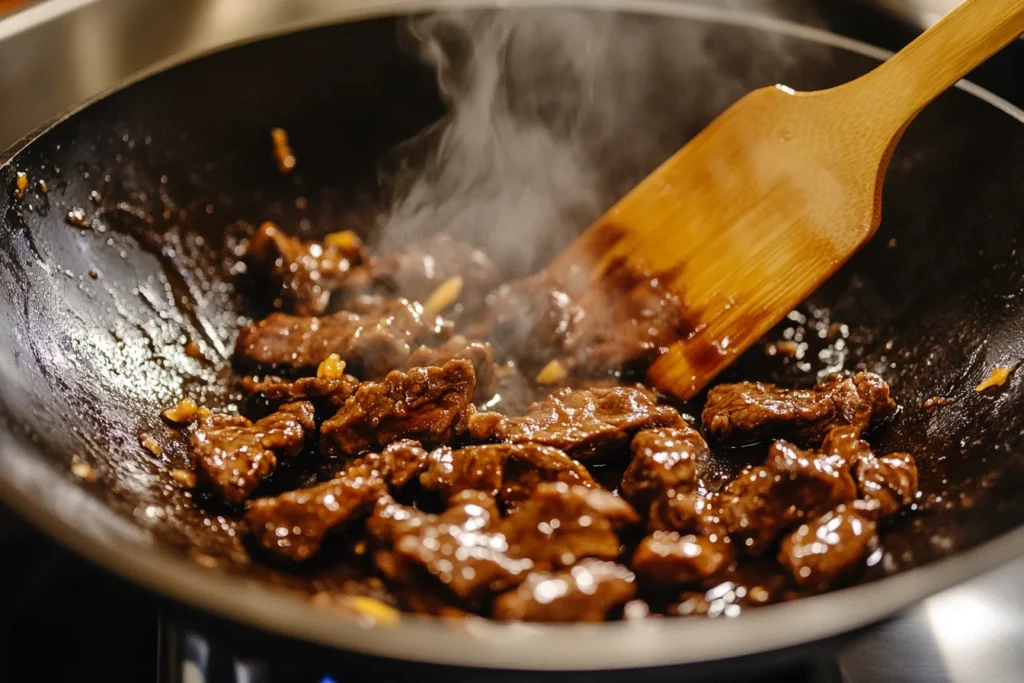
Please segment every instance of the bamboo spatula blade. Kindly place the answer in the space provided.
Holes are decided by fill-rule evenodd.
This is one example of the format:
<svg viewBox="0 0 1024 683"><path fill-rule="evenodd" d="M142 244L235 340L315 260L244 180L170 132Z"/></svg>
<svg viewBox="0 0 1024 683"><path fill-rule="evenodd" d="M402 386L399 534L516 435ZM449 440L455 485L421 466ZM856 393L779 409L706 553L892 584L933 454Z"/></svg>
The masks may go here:
<svg viewBox="0 0 1024 683"><path fill-rule="evenodd" d="M821 92L802 93L780 86L753 91L730 108L617 203L548 267L555 273L584 269L596 280L629 270L638 278L651 278L681 303L685 327L649 368L649 379L657 388L685 399L691 397L828 278L873 235L880 221L882 183L891 154L905 127L921 108L972 68L1024 31L1024 0L968 0L903 51L870 74L850 83Z"/></svg>

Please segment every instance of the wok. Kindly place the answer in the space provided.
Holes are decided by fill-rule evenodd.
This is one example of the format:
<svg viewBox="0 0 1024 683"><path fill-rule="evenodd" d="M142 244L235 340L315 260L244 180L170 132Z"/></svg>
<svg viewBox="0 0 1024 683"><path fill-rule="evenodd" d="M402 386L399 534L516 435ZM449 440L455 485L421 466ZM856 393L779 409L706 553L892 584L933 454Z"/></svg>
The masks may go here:
<svg viewBox="0 0 1024 683"><path fill-rule="evenodd" d="M241 561L231 519L199 508L174 485L169 472L184 463L184 446L159 424L158 412L187 392L226 402L217 363L199 361L184 352L185 340L200 340L212 360L227 354L247 303L220 265L239 225L271 220L315 234L369 224L382 202L376 175L390 149L445 114L432 73L414 59L392 13L429 9L430 3L356 3L359 21L312 28L226 49L123 86L12 147L0 161L0 350L0 496L20 513L84 556L175 599L249 625L342 649L421 661L500 668L603 669L709 662L808 643L877 621L922 598L1024 552L1024 429L1024 385L1018 373L1001 389L979 394L973 388L996 365L1015 365L1024 355L1024 251L1019 243L1024 192L1024 113L968 83L942 96L908 129L886 177L884 217L878 235L804 306L850 326L847 364L881 371L903 408L898 420L874 438L880 450L908 450L919 457L923 495L919 511L885 535L886 556L854 588L745 612L736 619L661 619L594 625L505 625L477 620L458 624L413 616L371 627L316 609L293 592L304 580ZM604 208L743 92L779 81L798 89L824 88L870 70L884 52L822 31L740 13L673 2L643 2L617 14L609 64L627 66L593 73L595 93L609 93L613 76L633 82L609 139L622 141L593 150ZM757 346L730 371L733 377L796 380ZM289 129L300 168L283 178L269 155L268 130L274 125ZM309 3L289 29L345 18L343 11ZM613 9L609 3L577 2L569 24L605 21ZM160 458L139 447L138 432L149 429L165 447ZM11 196L16 170L27 173L33 184L21 202ZM69 225L66 215L83 207L91 227ZM83 461L98 475L93 483L72 474ZM931 396L949 397L948 405L928 411L921 404ZM679 45L699 46L690 61L675 59ZM550 26L562 26L563 10L547 9ZM262 23L251 35L275 32ZM580 229L594 216L577 215Z"/></svg>

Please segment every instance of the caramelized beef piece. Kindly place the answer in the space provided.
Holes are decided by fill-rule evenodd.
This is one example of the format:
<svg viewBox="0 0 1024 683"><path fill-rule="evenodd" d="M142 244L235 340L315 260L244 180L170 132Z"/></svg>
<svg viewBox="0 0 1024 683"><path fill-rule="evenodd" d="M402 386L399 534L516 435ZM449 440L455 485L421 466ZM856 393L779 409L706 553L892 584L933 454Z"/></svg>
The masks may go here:
<svg viewBox="0 0 1024 683"><path fill-rule="evenodd" d="M201 419L190 438L192 459L196 464L199 481L229 503L238 504L250 496L260 482L269 475L276 466L278 458L293 457L303 450L308 437L315 429L313 405L306 402L286 404L280 410L254 423L241 416L216 413Z"/></svg>
<svg viewBox="0 0 1024 683"><path fill-rule="evenodd" d="M441 447L430 454L430 467L420 476L420 483L425 489L438 491L445 499L463 490L475 489L500 498L507 509L513 509L530 495L541 482L560 482L572 485L596 486L588 470L557 449L526 443L522 444L497 444L470 446L455 450L448 447Z"/></svg>
<svg viewBox="0 0 1024 683"><path fill-rule="evenodd" d="M783 540L778 559L791 573L794 580L798 585L824 588L852 570L866 557L877 542L876 524L847 505L841 505L817 518L803 524Z"/></svg>
<svg viewBox="0 0 1024 683"><path fill-rule="evenodd" d="M273 223L264 223L250 241L244 256L253 274L262 278L261 284L267 282L278 290L283 303L300 315L320 315L327 309L332 291L341 287L349 277L353 268L363 262L364 254L360 243L356 242L350 247L344 248L315 241L303 241L284 234Z"/></svg>
<svg viewBox="0 0 1024 683"><path fill-rule="evenodd" d="M334 455L357 454L379 444L385 444L400 438L411 438L433 443L447 442L465 430L467 417L474 411L471 401L474 385L473 367L468 360L451 361L440 367L415 368L405 373L393 370L380 383L364 382L341 409L321 426L321 448Z"/></svg>
<svg viewBox="0 0 1024 683"><path fill-rule="evenodd" d="M650 507L648 526L649 531L674 531L686 534L695 534L717 538L725 538L728 534L723 518L722 505L722 497L716 493L703 494L695 491L669 494L654 501Z"/></svg>
<svg viewBox="0 0 1024 683"><path fill-rule="evenodd" d="M730 534L741 550L755 555L765 552L779 534L792 525L817 516L842 503L852 501L856 496L856 487L847 467L833 458L803 451L785 441L777 441L770 449L765 466L748 468L726 486L722 499L723 517Z"/></svg>
<svg viewBox="0 0 1024 683"><path fill-rule="evenodd" d="M334 379L307 377L291 380L271 375L261 377L257 376L247 376L242 379L242 388L249 396L249 400L262 411L276 409L286 403L298 401L308 401L313 404L319 417L331 415L339 409L350 396L354 394L360 382L350 374Z"/></svg>
<svg viewBox="0 0 1024 683"><path fill-rule="evenodd" d="M727 536L714 539L705 536L689 535L682 536L675 532L656 531L640 542L633 555L631 565L641 580L657 585L668 586L696 581L712 576L730 565L735 560L735 552Z"/></svg>
<svg viewBox="0 0 1024 683"><path fill-rule="evenodd" d="M888 385L874 373L861 372L850 378L835 374L811 390L783 389L769 384L750 382L717 386L710 390L702 416L704 429L726 445L735 446L753 443L773 438L783 438L809 445L818 445L834 425L849 425L862 430L893 415L897 406L889 395Z"/></svg>
<svg viewBox="0 0 1024 683"><path fill-rule="evenodd" d="M487 295L498 282L499 274L497 267L488 256L468 243L453 238L445 234L439 234L414 243L403 249L373 260L370 268L374 291L390 297L399 296L424 303L437 287L451 278L458 276L463 280L462 293L452 312L453 318L459 319L463 314L475 311L481 308Z"/></svg>
<svg viewBox="0 0 1024 683"><path fill-rule="evenodd" d="M688 591L682 594L680 601L666 609L667 614L680 616L735 617L746 607L766 605L784 600L787 596L788 585L783 568L773 562L749 559L732 566L728 569L704 582L704 591Z"/></svg>
<svg viewBox="0 0 1024 683"><path fill-rule="evenodd" d="M837 427L830 431L822 446L822 452L840 459L853 469L861 500L857 502L857 509L875 519L894 515L912 502L918 491L918 472L914 458L906 453L896 453L877 457L868 444L860 438L856 429L852 427Z"/></svg>
<svg viewBox="0 0 1024 683"><path fill-rule="evenodd" d="M388 550L392 548L395 539L407 534L412 533L427 523L436 520L436 516L422 512L414 508L399 504L390 497L385 495L379 499L372 513L367 520L367 531L380 549Z"/></svg>
<svg viewBox="0 0 1024 683"><path fill-rule="evenodd" d="M436 348L423 346L412 353L406 364L408 368L418 367L441 366L450 360L467 359L472 363L476 379L476 387L474 393L474 400L480 402L485 401L494 395L495 369L491 345L483 342L471 342L460 336L456 336Z"/></svg>
<svg viewBox="0 0 1024 683"><path fill-rule="evenodd" d="M588 559L569 569L556 572L533 572L515 589L498 596L494 601L492 615L497 619L509 621L560 622L599 622L605 620L611 612L632 599L636 592L635 577L627 568L612 562Z"/></svg>
<svg viewBox="0 0 1024 683"><path fill-rule="evenodd" d="M622 479L621 490L624 496L637 506L645 506L671 491L683 493L689 491L694 487L699 468L707 463L711 451L698 432L688 427L640 431L634 438L631 445L633 457Z"/></svg>
<svg viewBox="0 0 1024 683"><path fill-rule="evenodd" d="M532 496L521 504L516 512L506 518L501 527L508 542L509 551L513 556L531 559L539 570L543 570L571 566L581 559L589 557L611 560L619 556L620 544L616 531L634 525L638 519L634 510L623 500L606 491L558 482L540 484Z"/></svg>
<svg viewBox="0 0 1024 683"><path fill-rule="evenodd" d="M668 406L658 405L654 396L646 390L624 387L581 389L566 388L552 394L549 398L531 405L525 416L509 418L491 413L483 413L470 418L470 433L479 441L493 438L512 443L531 442L558 448L579 460L592 460L604 457L622 448L638 430L662 427L686 427L677 410Z"/></svg>
<svg viewBox="0 0 1024 683"><path fill-rule="evenodd" d="M408 525L398 534L394 526L389 527L394 550L378 553L378 567L390 578L409 580L423 572L431 576L462 600L475 603L494 593L513 587L523 580L532 567L532 562L510 554L506 539L498 528L500 517L492 498L480 492L464 491L451 498L447 511L438 516L422 516L417 526Z"/></svg>
<svg viewBox="0 0 1024 683"><path fill-rule="evenodd" d="M344 529L352 520L363 515L390 487L396 489L403 487L426 466L427 454L415 441L400 441L390 445L380 453L370 454L351 462L339 476L316 486L288 492L275 497L256 500L249 505L245 518L251 532L265 548L288 559L302 561L317 553L327 533Z"/></svg>
<svg viewBox="0 0 1024 683"><path fill-rule="evenodd" d="M234 361L244 368L258 368L270 371L283 370L293 373L311 372L331 354L338 354L357 377L378 377L391 370L405 366L415 346L442 342L452 336L451 324L439 317L426 316L420 304L397 299L364 314L344 311L321 317L302 317L276 313L242 329L236 341Z"/></svg>
<svg viewBox="0 0 1024 683"><path fill-rule="evenodd" d="M854 470L860 496L867 504L864 508L880 518L888 517L894 515L904 507L912 503L918 491L918 472L914 458L906 453L894 453L879 457L872 456L861 458L857 463Z"/></svg>

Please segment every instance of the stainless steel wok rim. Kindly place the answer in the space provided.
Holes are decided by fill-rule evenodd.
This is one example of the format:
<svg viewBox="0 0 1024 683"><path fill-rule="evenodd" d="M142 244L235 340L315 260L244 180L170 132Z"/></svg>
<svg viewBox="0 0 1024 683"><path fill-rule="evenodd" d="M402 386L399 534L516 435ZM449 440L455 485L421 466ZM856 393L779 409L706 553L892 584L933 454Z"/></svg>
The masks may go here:
<svg viewBox="0 0 1024 683"><path fill-rule="evenodd" d="M36 457L34 446L9 433L0 435L0 496L27 519L76 552L134 582L201 609L272 632L346 650L422 662L476 667L529 670L589 670L635 668L708 662L787 648L834 636L880 620L917 601L1024 554L1024 528L1018 528L956 556L868 584L747 612L738 619L661 619L589 625L545 625L503 624L475 618L460 625L409 615L390 626L363 627L312 607L307 601L248 580L240 580L200 567L176 554L118 534L117 527L128 525ZM310 3L311 10L286 26L267 27L248 36L179 53L96 94L101 97L148 76L215 50L271 36L337 22L436 9L553 5L667 15L750 27L826 44L877 59L886 59L887 51L822 30L780 20L670 0L569 0L565 2L473 0L355 0L349 3ZM104 0L57 0L0 22L0 39L32 28L33 24ZM973 84L962 82L960 87L1024 123L1023 111ZM87 510L110 528L84 531L75 526L76 514ZM66 496L76 502L59 508L46 502ZM0 381L7 381L8 369L0 367Z"/></svg>

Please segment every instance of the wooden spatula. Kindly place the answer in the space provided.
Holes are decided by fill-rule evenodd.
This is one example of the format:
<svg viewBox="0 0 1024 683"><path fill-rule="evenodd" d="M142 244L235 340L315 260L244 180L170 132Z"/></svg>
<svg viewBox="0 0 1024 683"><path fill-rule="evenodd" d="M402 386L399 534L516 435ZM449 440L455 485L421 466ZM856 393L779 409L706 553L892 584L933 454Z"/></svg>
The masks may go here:
<svg viewBox="0 0 1024 683"><path fill-rule="evenodd" d="M923 107L979 64L1024 32L1024 0L967 0L904 49L870 73L845 85L822 91L803 93L781 86L759 89L741 99L636 187L551 263L550 273L589 271L591 278L620 278L623 267L636 277L655 277L682 301L688 330L649 369L649 379L657 388L684 399L692 397L737 356L772 327L842 265L876 231L880 218L882 181L892 153L904 129Z"/></svg>

